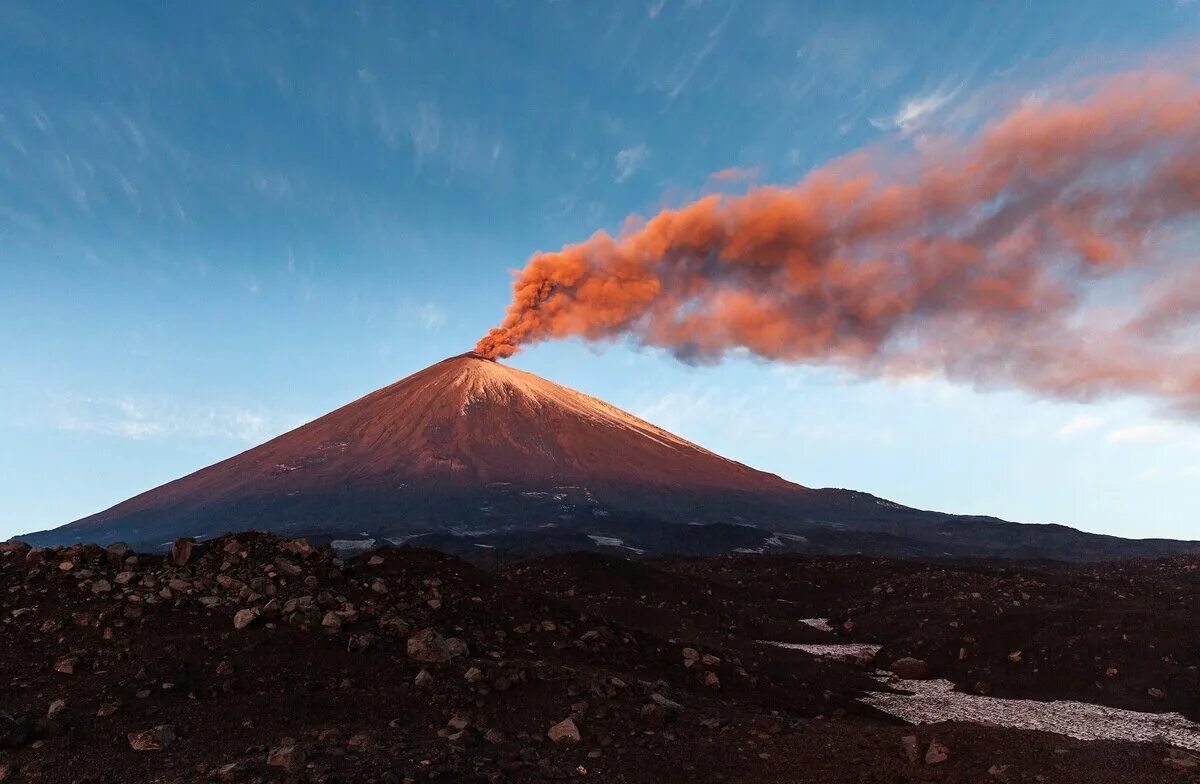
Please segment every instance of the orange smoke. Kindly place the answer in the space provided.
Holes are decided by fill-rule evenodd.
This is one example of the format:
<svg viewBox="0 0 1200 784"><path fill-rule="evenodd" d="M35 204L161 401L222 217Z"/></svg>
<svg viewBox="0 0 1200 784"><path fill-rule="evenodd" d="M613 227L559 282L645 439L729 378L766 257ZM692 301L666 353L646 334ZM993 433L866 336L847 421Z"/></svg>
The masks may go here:
<svg viewBox="0 0 1200 784"><path fill-rule="evenodd" d="M867 151L830 163L791 187L758 187L736 197L712 195L645 220L630 220L617 238L601 231L577 245L533 256L513 283L513 298L503 322L478 341L475 351L489 357L508 357L524 344L574 336L596 341L626 336L689 360L714 360L738 348L769 359L837 365L868 374L940 373L983 385L1017 385L1041 394L1079 399L1111 394L1143 394L1200 411L1200 253L1184 259L1172 247L1200 208L1200 92L1194 79L1178 73L1137 71L1095 83L1074 99L1027 103L989 124L968 142L927 141L921 151L889 156Z"/></svg>

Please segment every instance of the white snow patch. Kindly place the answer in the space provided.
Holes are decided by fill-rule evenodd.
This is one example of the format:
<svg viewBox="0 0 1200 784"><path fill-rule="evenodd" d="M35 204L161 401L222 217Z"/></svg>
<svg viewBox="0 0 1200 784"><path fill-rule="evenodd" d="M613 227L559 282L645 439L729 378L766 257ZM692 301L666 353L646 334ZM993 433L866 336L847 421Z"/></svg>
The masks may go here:
<svg viewBox="0 0 1200 784"><path fill-rule="evenodd" d="M813 656L831 658L849 661L862 661L869 663L883 646L870 644L820 644L788 643L773 641L759 641L760 643L790 650L799 650Z"/></svg>
<svg viewBox="0 0 1200 784"><path fill-rule="evenodd" d="M349 552L362 552L374 546L376 540L373 537L361 540L334 540L330 543L333 550L338 553Z"/></svg>
<svg viewBox="0 0 1200 784"><path fill-rule="evenodd" d="M1113 740L1135 742L1149 742L1161 739L1173 746L1200 751L1200 724L1188 720L1178 713L1152 714L1071 701L1042 701L1022 699L1005 699L955 692L953 683L942 679L921 681L901 680L889 682L887 673L874 676L879 680L910 694L874 693L860 700L911 724L959 721L1010 728L1050 732L1082 740Z"/></svg>
<svg viewBox="0 0 1200 784"><path fill-rule="evenodd" d="M809 540L805 537L800 535L775 532L775 537L801 543L807 543Z"/></svg>
<svg viewBox="0 0 1200 784"><path fill-rule="evenodd" d="M808 619L800 619L800 622L818 630L825 632L831 632L835 630L830 624L828 618L810 618Z"/></svg>
<svg viewBox="0 0 1200 784"><path fill-rule="evenodd" d="M627 550L639 555L644 554L645 550L643 549L625 545L622 540L618 538L599 535L587 535L597 546L617 547Z"/></svg>
<svg viewBox="0 0 1200 784"><path fill-rule="evenodd" d="M772 547L783 547L783 541L776 535L772 535L774 536L769 537L764 540L764 545Z"/></svg>

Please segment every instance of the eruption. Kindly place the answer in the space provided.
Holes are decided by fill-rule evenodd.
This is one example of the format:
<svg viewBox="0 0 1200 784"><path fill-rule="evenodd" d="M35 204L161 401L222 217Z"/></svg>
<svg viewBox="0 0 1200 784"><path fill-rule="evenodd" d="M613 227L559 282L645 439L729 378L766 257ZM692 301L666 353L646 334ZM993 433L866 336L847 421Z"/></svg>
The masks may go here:
<svg viewBox="0 0 1200 784"><path fill-rule="evenodd" d="M985 386L1018 386L1039 394L1076 400L1116 394L1146 395L1180 409L1200 410L1200 259L1192 219L1200 209L1200 90L1192 74L1139 70L1092 82L1069 99L1029 101L985 126L969 141L923 140L916 151L892 155L869 149L825 165L792 187L756 187L736 197L711 195L644 220L630 218L617 237L599 231L582 243L533 256L514 282L513 300L502 323L480 339L474 351L485 357L507 357L528 343L576 336L595 341L627 336L642 344L666 348L687 361L713 361L738 348L771 360L836 365L864 374L938 373Z"/></svg>

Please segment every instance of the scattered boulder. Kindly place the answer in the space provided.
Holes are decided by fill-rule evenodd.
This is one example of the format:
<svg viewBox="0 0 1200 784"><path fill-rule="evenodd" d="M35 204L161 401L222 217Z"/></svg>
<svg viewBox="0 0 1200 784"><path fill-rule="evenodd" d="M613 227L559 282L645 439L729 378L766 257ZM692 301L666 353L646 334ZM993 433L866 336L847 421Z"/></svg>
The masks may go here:
<svg viewBox="0 0 1200 784"><path fill-rule="evenodd" d="M924 758L927 765L939 764L946 761L950 757L950 752L949 748L934 738L930 743L926 751Z"/></svg>
<svg viewBox="0 0 1200 784"><path fill-rule="evenodd" d="M174 541L172 544L169 557L171 563L177 567L183 567L191 560L195 543L193 539L189 538L182 538Z"/></svg>
<svg viewBox="0 0 1200 784"><path fill-rule="evenodd" d="M890 669L897 677L906 680L923 680L929 678L929 668L927 662L923 660L911 657L903 657L892 662Z"/></svg>
<svg viewBox="0 0 1200 784"><path fill-rule="evenodd" d="M427 628L417 632L407 640L407 656L416 661L431 663L446 663L450 661L451 657L450 649L443 637L432 628Z"/></svg>
<svg viewBox="0 0 1200 784"><path fill-rule="evenodd" d="M233 623L235 629L240 630L248 628L257 619L257 613L252 609L241 609L236 612L234 616Z"/></svg>
<svg viewBox="0 0 1200 784"><path fill-rule="evenodd" d="M160 725L150 729L137 732L129 733L127 737L131 748L136 751L160 751L165 749L176 739L175 728L170 725Z"/></svg>
<svg viewBox="0 0 1200 784"><path fill-rule="evenodd" d="M266 762L268 766L278 767L290 772L298 771L304 764L306 756L303 750L296 745L296 741L291 738L283 738L279 744L269 750Z"/></svg>
<svg viewBox="0 0 1200 784"><path fill-rule="evenodd" d="M549 729L547 734L549 739L556 744L571 745L578 744L581 740L581 733L572 718L567 718L562 721L554 725Z"/></svg>

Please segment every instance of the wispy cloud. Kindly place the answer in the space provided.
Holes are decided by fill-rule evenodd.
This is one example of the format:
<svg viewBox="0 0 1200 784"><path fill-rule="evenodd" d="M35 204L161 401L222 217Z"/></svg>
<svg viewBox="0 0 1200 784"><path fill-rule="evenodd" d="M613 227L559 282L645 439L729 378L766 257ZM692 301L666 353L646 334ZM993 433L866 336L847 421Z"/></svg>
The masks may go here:
<svg viewBox="0 0 1200 784"><path fill-rule="evenodd" d="M620 150L615 157L615 166L616 170L615 179L616 183L624 183L638 171L649 155L649 149L643 144Z"/></svg>
<svg viewBox="0 0 1200 784"><path fill-rule="evenodd" d="M57 430L90 432L128 439L145 439L169 437L204 438L227 438L256 444L298 422L285 423L281 418L266 412L233 405L217 406L198 406L164 402L149 402L130 395L112 399L88 398L59 399L56 403L51 425Z"/></svg>
<svg viewBox="0 0 1200 784"><path fill-rule="evenodd" d="M739 167L735 166L725 168L717 171L709 175L708 179L713 182L722 183L750 182L755 180L761 175L761 170L759 166L749 167Z"/></svg>
<svg viewBox="0 0 1200 784"><path fill-rule="evenodd" d="M695 51L687 54L678 62L665 79L656 84L657 88L665 92L672 101L681 94L706 60L715 50L736 7L736 2L730 2L722 19L707 33L702 45ZM687 7L696 7L699 3L689 2Z"/></svg>
<svg viewBox="0 0 1200 784"><path fill-rule="evenodd" d="M1104 420L1102 418L1086 414L1079 414L1064 424L1056 431L1056 435L1061 438L1065 438L1093 430L1104 424Z"/></svg>
<svg viewBox="0 0 1200 784"><path fill-rule="evenodd" d="M418 170L426 157L439 148L441 124L437 106L428 102L420 102L410 128L416 166Z"/></svg>
<svg viewBox="0 0 1200 784"><path fill-rule="evenodd" d="M870 120L871 124L881 130L898 130L906 134L914 132L922 127L935 115L952 101L958 94L962 87L961 83L952 87L942 87L930 92L911 96L902 102L894 114L887 118Z"/></svg>
<svg viewBox="0 0 1200 784"><path fill-rule="evenodd" d="M1145 424L1114 429L1108 433L1106 440L1111 443L1118 443L1160 441L1169 438L1172 430L1164 424Z"/></svg>
<svg viewBox="0 0 1200 784"><path fill-rule="evenodd" d="M420 324L428 331L436 330L445 325L447 318L446 314L439 306L434 303L424 303L417 308L415 312L415 317Z"/></svg>

